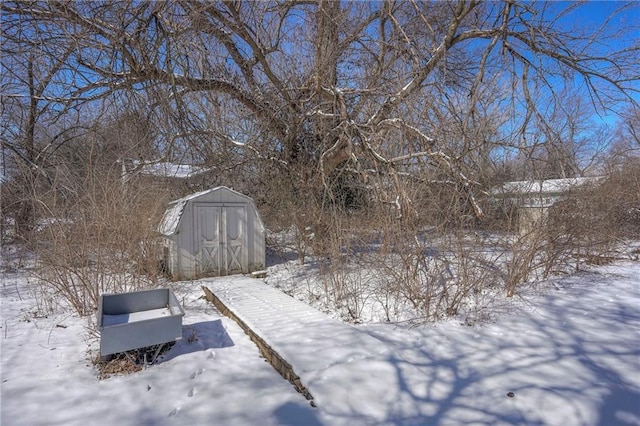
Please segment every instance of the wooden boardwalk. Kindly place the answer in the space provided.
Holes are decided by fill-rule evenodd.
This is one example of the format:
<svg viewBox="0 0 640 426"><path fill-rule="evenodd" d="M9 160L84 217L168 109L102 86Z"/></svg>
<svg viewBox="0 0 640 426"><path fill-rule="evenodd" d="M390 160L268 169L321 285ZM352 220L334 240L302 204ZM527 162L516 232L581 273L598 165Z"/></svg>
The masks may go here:
<svg viewBox="0 0 640 426"><path fill-rule="evenodd" d="M215 304L222 313L234 319L256 343L265 358L312 403L335 415L362 416L375 423L393 418L400 408L405 411L415 395L407 397L405 390L411 383L410 377L417 378L422 374L411 365L396 358L384 343L354 327L334 319L258 280L244 277L202 279L202 286L208 300ZM380 382L389 384L380 389Z"/></svg>

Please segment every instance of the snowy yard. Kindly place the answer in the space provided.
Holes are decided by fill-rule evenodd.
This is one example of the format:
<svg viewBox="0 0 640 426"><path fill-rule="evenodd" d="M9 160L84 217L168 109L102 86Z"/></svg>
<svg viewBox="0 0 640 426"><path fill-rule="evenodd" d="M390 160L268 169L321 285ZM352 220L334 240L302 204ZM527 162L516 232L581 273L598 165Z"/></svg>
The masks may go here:
<svg viewBox="0 0 640 426"><path fill-rule="evenodd" d="M389 350L370 375L348 373L358 366L347 361L322 380L335 389L335 400L314 407L262 359L257 348L233 321L220 315L214 306L203 300L199 282L176 283L175 290L185 309L183 338L155 365L136 373L99 380L91 359L97 352L98 336L90 331L89 320L67 313L43 314L43 301L34 298L33 281L23 269L2 272L1 349L1 425L266 425L453 424L602 425L640 425L640 262L622 261L540 284L533 293L494 301L492 320L469 326L457 319L411 328L404 324L369 323L356 328L380 341ZM377 393L388 392L389 400L399 402L390 409L371 406L371 416L349 415L351 406L366 407L368 392ZM317 345L318 352L329 343L310 327L304 345ZM349 378L358 377L361 382L353 383Z"/></svg>
<svg viewBox="0 0 640 426"><path fill-rule="evenodd" d="M409 1L177 0L95 1L0 0L2 58L2 130L0 160L0 426L396 426L413 425L640 426L640 0L632 1Z"/></svg>

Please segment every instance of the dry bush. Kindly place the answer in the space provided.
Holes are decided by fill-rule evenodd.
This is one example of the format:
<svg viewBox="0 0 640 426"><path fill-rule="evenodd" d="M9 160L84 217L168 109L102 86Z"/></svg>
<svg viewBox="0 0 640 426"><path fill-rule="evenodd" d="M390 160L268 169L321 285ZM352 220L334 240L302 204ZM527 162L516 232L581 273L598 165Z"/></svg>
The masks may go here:
<svg viewBox="0 0 640 426"><path fill-rule="evenodd" d="M420 321L434 320L457 314L470 296L480 292L486 283L493 285L491 263L486 261L479 255L481 243L475 238L469 239L469 210L464 207L462 194L455 190L447 192L440 183L433 186L412 186L404 189L415 194L437 194L439 198L429 206L426 201L415 204L426 207L417 216L401 215L393 203L379 202L389 198L389 194L371 193L369 199L362 197L360 204L350 206L322 203L322 197L311 195L302 199L290 197L285 205L299 204L292 217L299 237L297 247L305 255L313 255L318 265L322 287L318 296L324 305L338 311L345 320L356 323L364 320L363 316L383 308L384 320L394 321L409 315Z"/></svg>
<svg viewBox="0 0 640 426"><path fill-rule="evenodd" d="M556 268L557 263L561 258L565 259L570 253L562 251L547 238L548 234L544 232L543 226L546 226L546 221L539 223L537 228L523 235L506 236L502 248L502 260L500 266L503 273L506 296L511 297L515 295L518 287L532 280L545 277Z"/></svg>
<svg viewBox="0 0 640 426"><path fill-rule="evenodd" d="M549 223L549 238L555 245L573 253L576 259L576 267L579 268L581 260L590 263L602 263L614 257L618 246L626 240L640 237L640 164L635 161L630 161L614 170L598 184L575 192L566 200L557 204L550 212Z"/></svg>
<svg viewBox="0 0 640 426"><path fill-rule="evenodd" d="M634 161L630 161L620 167L616 168L606 177L594 184L571 191L565 198L547 209L547 214L543 215L526 234L514 235L505 248L504 265L507 296L512 296L518 286L529 281L543 279L550 276L578 270L584 262L600 264L609 262L615 257L619 244L630 238L637 238L640 234L640 165Z"/></svg>
<svg viewBox="0 0 640 426"><path fill-rule="evenodd" d="M385 316L379 319L389 321L411 318L415 321L431 321L458 314L463 309L469 305L469 299L482 292L485 287L495 287L495 267L484 251L485 241L474 233L465 230L451 231L448 226L437 228L431 227L424 231L425 225L417 221L409 221L399 217L394 210L379 208L374 215L370 208L363 216L355 213L334 216L333 226L325 229L325 244L319 261L323 290L324 303L337 309L344 319L353 322L361 321L366 313L383 310Z"/></svg>
<svg viewBox="0 0 640 426"><path fill-rule="evenodd" d="M477 296L487 289L495 287L497 271L492 259L495 254L485 252L487 242L477 233L459 231L461 232L439 234L435 232L414 236L413 242L392 253L388 253L383 261L387 290L392 292L394 298L404 304L409 304L414 313L416 321L432 321L459 314L469 306L471 299L476 298L476 306L479 300ZM403 238L403 242L411 240Z"/></svg>
<svg viewBox="0 0 640 426"><path fill-rule="evenodd" d="M293 172L284 168L279 168L277 163L270 167L264 167L260 170L261 176L261 183L252 188L248 195L253 197L260 211L267 228L276 234L286 233L290 237L280 241L276 239L267 242L272 250L278 253L285 253L294 250L297 254L299 263L303 264L310 247L310 239L312 235L312 227L318 214L318 209L316 199L317 188L301 184L304 180L299 174L306 174L304 169Z"/></svg>
<svg viewBox="0 0 640 426"><path fill-rule="evenodd" d="M293 191L281 190L283 208L278 215L279 220L292 219L297 237L296 247L301 259L311 254L318 263L322 287L316 296L327 306L338 311L345 320L356 322L364 320L363 316L382 309L385 321L393 321L410 316L419 321L429 321L466 313L468 318L486 317L483 304L500 292L511 298L521 289L553 275L567 273L578 268L585 259L592 261L606 256L623 236L632 236L637 226L632 213L638 210L638 175L622 169L599 185L574 191L531 223L526 234L518 230L520 210L511 204L498 205L483 222L477 223L465 201L465 193L439 183L425 182L408 184L403 188L415 201L416 216L403 215L390 203L384 202L393 191L384 185L389 194L372 191L362 208L323 203L322 188L309 189L306 197L295 196Z"/></svg>
<svg viewBox="0 0 640 426"><path fill-rule="evenodd" d="M17 163L7 170L6 180L0 181L0 229L3 242L24 244L31 240L33 232L37 229L36 212L42 208L36 195L45 192L49 185L40 170L31 168L21 163Z"/></svg>
<svg viewBox="0 0 640 426"><path fill-rule="evenodd" d="M593 240L590 226L598 226L597 223L586 223L582 214L577 214L575 209L576 203L584 204L584 200L578 201L582 192L575 191L567 200L558 202L555 206L536 209L536 214L528 219L526 228L523 228L525 222L520 222L520 229L516 232L503 233L497 246L500 252L497 265L501 269L507 298L514 296L519 287L533 283L553 275L568 273L579 268L581 254L587 249L594 253L604 249L602 242ZM511 222L510 217L504 220Z"/></svg>
<svg viewBox="0 0 640 426"><path fill-rule="evenodd" d="M606 180L599 186L589 193L590 201L595 204L594 209L598 214L593 219L602 219L600 229L604 232L612 233L617 238L640 238L640 158L632 157L613 169Z"/></svg>
<svg viewBox="0 0 640 426"><path fill-rule="evenodd" d="M362 322L365 310L374 297L375 293L375 279L370 270L361 268L361 262L345 256L341 261L334 260L323 262L320 269L320 278L323 285L323 296L325 305L332 306L341 316L343 320L354 323Z"/></svg>
<svg viewBox="0 0 640 426"><path fill-rule="evenodd" d="M77 176L61 176L60 189L54 188L40 199L43 212L40 230L33 244L38 260L37 274L47 288L66 301L81 315L91 314L96 310L99 294L137 290L151 285L158 277L158 262L161 257L161 249L155 228L168 200L166 194L131 182L124 186L117 173L106 173L98 167L92 167L80 182Z"/></svg>
<svg viewBox="0 0 640 426"><path fill-rule="evenodd" d="M364 264L366 258L361 251L369 246L365 240L367 234L361 223L361 218L357 212L344 210L335 207L318 214L319 219L312 228L312 233L309 239L309 246L318 261L319 271L323 294L325 304L335 307L345 320L356 323L361 321L364 309L373 293L372 286L372 278Z"/></svg>

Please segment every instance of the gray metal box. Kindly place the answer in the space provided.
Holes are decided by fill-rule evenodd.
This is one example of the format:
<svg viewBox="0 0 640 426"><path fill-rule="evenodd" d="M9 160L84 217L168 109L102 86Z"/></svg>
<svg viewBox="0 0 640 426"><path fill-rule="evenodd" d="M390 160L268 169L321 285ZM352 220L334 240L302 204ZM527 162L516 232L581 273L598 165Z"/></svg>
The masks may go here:
<svg viewBox="0 0 640 426"><path fill-rule="evenodd" d="M104 356L179 340L182 336L182 318L184 314L184 310L170 289L166 288L115 294L104 294L100 296L97 315L98 327L101 335L100 346L100 355Z"/></svg>

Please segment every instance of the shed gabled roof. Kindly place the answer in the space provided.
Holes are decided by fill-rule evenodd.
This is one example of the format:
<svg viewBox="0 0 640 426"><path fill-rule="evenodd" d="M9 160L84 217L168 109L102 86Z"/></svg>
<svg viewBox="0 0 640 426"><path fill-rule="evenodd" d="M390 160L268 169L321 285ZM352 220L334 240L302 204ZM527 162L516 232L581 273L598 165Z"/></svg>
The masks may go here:
<svg viewBox="0 0 640 426"><path fill-rule="evenodd" d="M249 202L253 203L253 200L247 196L224 186L220 186L214 188L194 193L182 198L170 202L158 227L158 231L163 235L168 236L174 235L178 228L184 209L188 202L217 191L227 191L232 193L235 195L245 199Z"/></svg>

